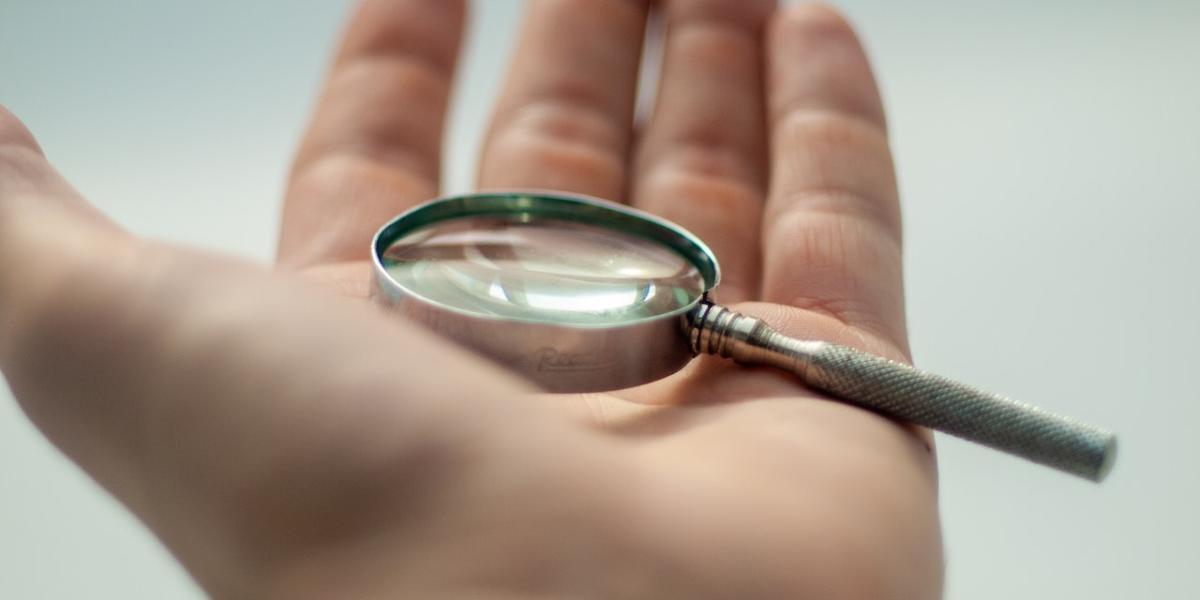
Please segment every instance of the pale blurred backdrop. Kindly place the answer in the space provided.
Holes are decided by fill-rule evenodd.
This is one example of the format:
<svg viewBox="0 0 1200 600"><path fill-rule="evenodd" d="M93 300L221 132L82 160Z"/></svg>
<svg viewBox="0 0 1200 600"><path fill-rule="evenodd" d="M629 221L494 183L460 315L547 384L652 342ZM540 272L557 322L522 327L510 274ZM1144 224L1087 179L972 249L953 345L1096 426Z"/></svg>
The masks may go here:
<svg viewBox="0 0 1200 600"><path fill-rule="evenodd" d="M924 367L1117 429L1121 435L1121 456L1109 481L1099 487L941 436L941 505L948 561L947 597L953 600L1200 598L1200 437L1200 315L1200 2L1193 0L1135 2L850 0L841 3L865 39L886 96L905 207L910 324L916 361ZM284 171L350 2L346 0L211 0L0 0L0 100L30 125L55 163L97 205L139 234L215 247L266 262L272 255ZM37 434L0 385L0 599L196 599L203 595L144 528ZM518 1L481 0L476 6L450 134L448 189L468 189L480 135L521 15Z"/></svg>

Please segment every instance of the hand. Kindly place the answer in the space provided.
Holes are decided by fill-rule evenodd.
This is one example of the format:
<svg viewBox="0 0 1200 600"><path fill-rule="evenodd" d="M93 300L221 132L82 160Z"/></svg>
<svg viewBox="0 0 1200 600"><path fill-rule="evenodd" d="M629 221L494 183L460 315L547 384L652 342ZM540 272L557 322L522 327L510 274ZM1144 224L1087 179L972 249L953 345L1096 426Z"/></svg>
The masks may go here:
<svg viewBox="0 0 1200 600"><path fill-rule="evenodd" d="M442 0L366 0L354 18L290 180L277 271L133 237L94 212L48 165L30 134L9 114L0 110L0 366L27 414L58 446L147 523L209 593L218 598L923 598L939 596L942 571L934 463L928 434L818 396L783 374L702 358L666 381L610 394L554 397L366 303L365 243L379 225L407 207L436 195L443 116L463 22L462 3ZM727 276L719 297L791 334L854 345L901 360L907 357L901 277L899 210L881 105L864 55L848 25L828 8L804 7L777 13L769 2L673 0L662 5L668 27L658 105L644 128L631 128L636 77L647 7L635 1L534 0L484 151L479 186L550 188L623 200L676 221L713 245Z"/></svg>

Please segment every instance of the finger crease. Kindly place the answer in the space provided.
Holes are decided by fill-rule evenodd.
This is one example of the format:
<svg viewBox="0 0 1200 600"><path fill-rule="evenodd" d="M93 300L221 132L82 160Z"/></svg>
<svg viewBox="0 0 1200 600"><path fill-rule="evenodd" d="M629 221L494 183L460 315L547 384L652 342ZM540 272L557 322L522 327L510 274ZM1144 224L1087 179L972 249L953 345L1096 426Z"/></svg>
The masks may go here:
<svg viewBox="0 0 1200 600"><path fill-rule="evenodd" d="M456 53L449 53L430 50L426 48L389 46L377 48L367 48L360 51L346 56L334 66L333 71L337 72L346 69L352 69L362 65L405 63L413 65L423 70L434 74L440 79L447 81L451 79L456 60Z"/></svg>
<svg viewBox="0 0 1200 600"><path fill-rule="evenodd" d="M369 139L360 138L350 139L327 143L308 153L312 157L297 161L292 180L295 181L322 164L335 164L342 163L342 168L353 167L359 165L385 167L392 170L406 172L425 181L437 182L440 174L440 156L414 149L407 142L407 138L401 134L389 135L376 134Z"/></svg>
<svg viewBox="0 0 1200 600"><path fill-rule="evenodd" d="M547 99L521 104L505 112L498 118L497 139L509 134L522 133L564 144L584 147L602 154L607 158L620 162L627 142L627 132L618 127L613 117L605 110L587 102L565 101L561 99Z"/></svg>
<svg viewBox="0 0 1200 600"><path fill-rule="evenodd" d="M852 109L842 106L813 104L812 98L807 97L791 101L771 110L770 131L784 131L788 123L797 124L823 123L821 127L826 129L840 127L847 130L865 133L871 137L877 137L886 145L888 137L886 128L875 115L867 111Z"/></svg>
<svg viewBox="0 0 1200 600"><path fill-rule="evenodd" d="M747 161L744 153L735 148L716 143L706 143L681 142L673 148L662 150L657 157L649 160L643 165L642 172L646 174L656 173L669 176L673 173L687 178L694 178L713 183L734 184L745 188L750 194L760 197L764 194L763 174L751 162Z"/></svg>
<svg viewBox="0 0 1200 600"><path fill-rule="evenodd" d="M863 193L846 187L830 186L797 189L771 197L765 216L765 223L787 223L794 214L825 214L837 217L854 219L868 226L899 248L902 244L902 230L901 219L898 209L888 208L899 203L879 200Z"/></svg>

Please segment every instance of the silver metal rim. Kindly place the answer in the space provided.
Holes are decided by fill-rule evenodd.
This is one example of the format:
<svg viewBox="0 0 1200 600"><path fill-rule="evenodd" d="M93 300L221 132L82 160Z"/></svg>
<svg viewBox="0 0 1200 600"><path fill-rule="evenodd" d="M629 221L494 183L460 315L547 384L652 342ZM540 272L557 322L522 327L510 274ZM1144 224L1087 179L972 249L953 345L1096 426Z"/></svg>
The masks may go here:
<svg viewBox="0 0 1200 600"><path fill-rule="evenodd" d="M565 324L547 320L495 316L468 311L430 299L400 284L388 274L383 262L383 254L396 239L432 223L471 216L494 215L573 220L612 228L648 238L674 250L698 268L705 282L705 295L719 284L721 276L715 254L694 234L671 222L646 212L594 197L536 190L505 190L445 196L431 200L405 211L380 228L372 240L371 253L376 285L386 298L404 297L414 299L434 308L473 319L548 325L569 329L601 329L630 327L664 319L676 319L688 313L704 296L671 312L614 324Z"/></svg>

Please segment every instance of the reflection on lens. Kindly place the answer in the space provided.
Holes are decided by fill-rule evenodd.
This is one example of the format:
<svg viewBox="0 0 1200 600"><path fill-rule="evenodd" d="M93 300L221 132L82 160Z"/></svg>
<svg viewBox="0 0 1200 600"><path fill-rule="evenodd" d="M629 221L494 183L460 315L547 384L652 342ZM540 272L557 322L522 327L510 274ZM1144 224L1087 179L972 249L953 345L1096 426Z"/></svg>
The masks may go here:
<svg viewBox="0 0 1200 600"><path fill-rule="evenodd" d="M514 217L477 216L434 223L398 239L382 254L383 264L390 276L405 290L432 301L474 314L573 325L612 325L658 316L692 305L706 289L702 275L690 261L669 248L648 239L611 229L564 220L545 219L527 220Z"/></svg>

